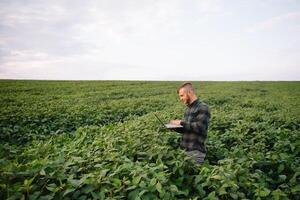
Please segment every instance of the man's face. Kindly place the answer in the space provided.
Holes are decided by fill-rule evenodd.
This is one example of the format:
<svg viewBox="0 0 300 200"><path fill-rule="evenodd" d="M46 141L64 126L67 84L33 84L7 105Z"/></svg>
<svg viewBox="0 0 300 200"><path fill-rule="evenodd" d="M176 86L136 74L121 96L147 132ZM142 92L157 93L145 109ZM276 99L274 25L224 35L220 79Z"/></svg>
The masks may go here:
<svg viewBox="0 0 300 200"><path fill-rule="evenodd" d="M190 97L188 92L186 92L184 88L182 88L180 89L178 94L179 94L180 99L184 104L189 105L190 101Z"/></svg>

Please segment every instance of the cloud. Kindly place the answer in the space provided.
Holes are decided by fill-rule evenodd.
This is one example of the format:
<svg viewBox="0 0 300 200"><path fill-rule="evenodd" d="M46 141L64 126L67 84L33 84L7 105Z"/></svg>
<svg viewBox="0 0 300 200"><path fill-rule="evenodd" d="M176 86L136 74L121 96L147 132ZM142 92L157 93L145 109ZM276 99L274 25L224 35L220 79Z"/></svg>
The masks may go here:
<svg viewBox="0 0 300 200"><path fill-rule="evenodd" d="M91 9L88 10L88 20L83 24L81 23L76 25L76 29L78 33L77 37L88 42L95 42L101 46L104 46L120 42L121 40L136 37L144 39L156 38L158 32L168 31L176 26L176 22L177 18L180 14L180 9L181 1L174 1L128 1L131 3L124 3L124 1L111 1L105 3L101 2L94 3Z"/></svg>
<svg viewBox="0 0 300 200"><path fill-rule="evenodd" d="M128 71L133 72L138 71L139 66L127 65L123 63L113 62L104 62L100 59L94 56L87 55L83 56L77 56L61 57L53 56L42 54L38 52L33 52L25 51L21 52L17 51L12 56L13 60L8 60L4 63L0 69L0 78L5 79L9 78L26 79L30 78L33 79L49 79L50 76L52 80L53 79L57 79L61 80L66 79L94 79L92 80L101 79L114 79L114 77L124 78L125 79L130 77L126 76ZM87 75L89 76L82 76Z"/></svg>
<svg viewBox="0 0 300 200"><path fill-rule="evenodd" d="M65 56L77 54L88 54L95 49L103 48L117 44L122 40L135 37L146 38L154 38L158 36L159 32L168 31L176 26L176 22L177 18L180 14L180 5L184 2L180 1L120 1L115 0L111 1L90 1L86 2L78 1L73 1L71 6L69 1L62 1L40 2L41 1L15 2L5 1L0 4L2 8L0 14L1 19L0 28L1 30L0 37L5 40L0 43L6 43L6 49L17 50L33 49L35 51L45 52L52 55Z"/></svg>
<svg viewBox="0 0 300 200"><path fill-rule="evenodd" d="M200 12L206 15L218 14L223 12L222 3L222 1L220 0L200 0L196 2L198 8Z"/></svg>
<svg viewBox="0 0 300 200"><path fill-rule="evenodd" d="M65 16L65 12L64 8L57 5L51 5L43 6L38 4L34 4L24 5L21 2L19 6L14 4L10 6L5 5L4 7L3 2L2 3L2 7L3 5L1 12L2 22L2 26L5 26L13 28L18 28L18 26L29 25L27 24L38 23L49 23L61 20ZM10 5L9 2L8 5Z"/></svg>
<svg viewBox="0 0 300 200"><path fill-rule="evenodd" d="M24 2L20 1L15 2L10 2L2 3L2 6L0 15L1 19L0 28L1 29L0 36L2 40L3 48L10 56L12 51L31 51L60 56L66 56L80 53L79 49L84 50L85 46L81 41L72 40L74 33L73 31L74 17L79 15L80 9L69 10L62 4L55 2L49 3L33 1Z"/></svg>
<svg viewBox="0 0 300 200"><path fill-rule="evenodd" d="M0 78L29 78L56 79L162 79L166 78L175 79L190 79L203 79L227 77L234 71L241 74L247 74L252 70L250 64L245 67L245 63L250 63L254 66L260 64L262 60L250 61L260 53L256 49L261 48L254 42L250 42L237 30L241 30L238 23L233 22L241 11L235 1L226 2L222 0L192 0L188 1L180 0L127 0L98 0L85 1L77 0L61 0L43 1L33 0L19 1L1 0L0 5ZM299 12L291 12L256 24L251 27L251 31L271 30L288 22L297 23L299 16ZM281 63L296 61L299 53L295 52L292 57L272 57L271 64L283 58ZM190 70L184 73L178 73L177 68L182 68ZM285 46L277 40L278 50ZM285 38L290 39L291 31L285 33ZM232 11L236 16L224 16ZM272 49L267 43L265 50ZM294 46L288 51L295 51ZM244 15L249 18L253 21L253 17ZM292 41L298 41L295 36ZM205 70L199 68L205 66ZM242 51L247 46L246 50Z"/></svg>
<svg viewBox="0 0 300 200"><path fill-rule="evenodd" d="M103 72L105 67L112 70L120 71L118 66L122 66L131 70L137 66L144 68L139 62L126 58L127 52L122 53L119 49L127 50L124 47L118 48L125 40L125 45L130 45L139 41L143 41L154 40L159 37L161 33L170 31L177 32L177 20L183 13L181 6L184 2L179 0L160 1L156 0L151 2L143 0L135 1L126 1L114 0L112 1L90 1L86 2L78 1L72 1L72 5L69 5L68 1L61 1L41 2L37 1L19 2L2 1L2 8L0 16L3 20L0 24L0 28L3 30L0 34L1 42L3 45L0 52L1 59L0 64L1 71L5 71L10 73L14 70L20 72L18 76L25 74L25 70L31 71L33 76L40 73L37 69L44 68L45 71L49 70L49 76L54 72L57 66L61 66L61 69L68 71L65 67L69 68L73 67L74 71L81 71L75 69L82 67L86 69L89 67L92 72L95 68ZM86 74L90 76L86 71L80 74ZM70 76L66 72L66 78ZM117 73L111 72L112 75Z"/></svg>
<svg viewBox="0 0 300 200"><path fill-rule="evenodd" d="M291 12L281 15L273 17L264 21L258 23L247 29L247 32L256 32L261 31L270 30L281 25L285 23L292 22L299 23L300 19L300 11L296 11L298 12Z"/></svg>

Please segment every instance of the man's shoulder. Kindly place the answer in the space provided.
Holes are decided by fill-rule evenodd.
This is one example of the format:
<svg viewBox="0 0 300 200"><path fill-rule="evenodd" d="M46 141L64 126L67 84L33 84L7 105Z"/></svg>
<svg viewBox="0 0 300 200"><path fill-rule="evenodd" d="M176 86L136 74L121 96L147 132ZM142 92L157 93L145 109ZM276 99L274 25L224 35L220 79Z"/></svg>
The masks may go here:
<svg viewBox="0 0 300 200"><path fill-rule="evenodd" d="M192 106L187 108L187 110L185 111L190 112L199 112L200 110L200 114L202 112L209 112L209 106L204 102L200 101L200 99L197 99L196 102L194 102Z"/></svg>
<svg viewBox="0 0 300 200"><path fill-rule="evenodd" d="M203 102L202 104L201 102L201 107L206 109L209 110L209 108L208 104L207 104Z"/></svg>
<svg viewBox="0 0 300 200"><path fill-rule="evenodd" d="M205 114L209 116L210 116L210 110L208 104L207 104L203 102L199 102L199 104L196 109L198 112L199 110L199 113Z"/></svg>
<svg viewBox="0 0 300 200"><path fill-rule="evenodd" d="M209 108L208 104L204 103L206 102L199 101L198 105L197 106L198 109L205 110L209 110Z"/></svg>

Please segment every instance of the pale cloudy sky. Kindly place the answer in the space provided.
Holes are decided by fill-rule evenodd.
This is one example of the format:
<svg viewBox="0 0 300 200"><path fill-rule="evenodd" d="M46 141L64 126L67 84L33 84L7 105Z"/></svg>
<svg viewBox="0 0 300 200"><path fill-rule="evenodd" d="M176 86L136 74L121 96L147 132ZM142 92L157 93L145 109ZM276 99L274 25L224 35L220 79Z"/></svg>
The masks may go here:
<svg viewBox="0 0 300 200"><path fill-rule="evenodd" d="M300 80L300 0L89 0L84 1L80 0L0 0L0 79L57 79L136 80Z"/></svg>

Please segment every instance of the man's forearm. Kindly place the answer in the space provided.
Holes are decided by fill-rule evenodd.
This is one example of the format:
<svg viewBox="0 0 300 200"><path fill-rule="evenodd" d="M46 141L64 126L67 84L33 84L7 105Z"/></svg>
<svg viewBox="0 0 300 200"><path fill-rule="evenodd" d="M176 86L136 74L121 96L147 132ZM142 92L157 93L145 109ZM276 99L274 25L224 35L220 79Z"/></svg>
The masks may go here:
<svg viewBox="0 0 300 200"><path fill-rule="evenodd" d="M186 122L183 120L182 119L180 125L182 125L185 132L194 132L198 134L202 134L206 132L204 130L206 129L207 125L199 121L200 122L191 122L193 123Z"/></svg>

